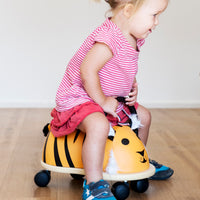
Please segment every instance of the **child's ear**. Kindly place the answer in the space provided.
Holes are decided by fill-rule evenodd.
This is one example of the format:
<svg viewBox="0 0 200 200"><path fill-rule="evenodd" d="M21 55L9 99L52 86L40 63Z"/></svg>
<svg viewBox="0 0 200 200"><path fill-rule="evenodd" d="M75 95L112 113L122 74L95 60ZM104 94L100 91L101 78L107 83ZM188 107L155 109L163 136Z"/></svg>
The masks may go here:
<svg viewBox="0 0 200 200"><path fill-rule="evenodd" d="M127 18L130 18L133 14L134 8L133 4L129 3L127 3L124 8L123 10L124 14Z"/></svg>

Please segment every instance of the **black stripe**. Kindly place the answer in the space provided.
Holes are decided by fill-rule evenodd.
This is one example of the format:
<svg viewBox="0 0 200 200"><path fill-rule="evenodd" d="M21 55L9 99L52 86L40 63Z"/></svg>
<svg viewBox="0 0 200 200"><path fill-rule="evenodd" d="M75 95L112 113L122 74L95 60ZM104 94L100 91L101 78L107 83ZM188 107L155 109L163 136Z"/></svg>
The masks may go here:
<svg viewBox="0 0 200 200"><path fill-rule="evenodd" d="M85 140L86 136L86 135L85 133L82 145L82 147Z"/></svg>
<svg viewBox="0 0 200 200"><path fill-rule="evenodd" d="M59 157L57 146L57 139L55 136L54 147L54 154L56 165L57 166L61 166L62 168L62 164Z"/></svg>
<svg viewBox="0 0 200 200"><path fill-rule="evenodd" d="M126 103L126 99L127 98L123 97L120 96L116 98L118 102ZM137 114L137 112L135 108L135 106L128 106L131 113L132 114Z"/></svg>
<svg viewBox="0 0 200 200"><path fill-rule="evenodd" d="M137 128L133 130L137 137L139 138L138 133L138 128Z"/></svg>
<svg viewBox="0 0 200 200"><path fill-rule="evenodd" d="M137 114L137 112L135 108L135 106L129 106L129 111L130 109L131 114Z"/></svg>
<svg viewBox="0 0 200 200"><path fill-rule="evenodd" d="M43 153L43 162L47 163L46 162L46 147L49 136L49 135L48 133L45 143Z"/></svg>
<svg viewBox="0 0 200 200"><path fill-rule="evenodd" d="M76 133L76 135L75 135L73 143L75 143L81 131L79 130L77 130Z"/></svg>
<svg viewBox="0 0 200 200"><path fill-rule="evenodd" d="M74 165L71 159L70 153L69 152L67 140L67 136L65 136L65 152L68 163L70 167L74 168Z"/></svg>

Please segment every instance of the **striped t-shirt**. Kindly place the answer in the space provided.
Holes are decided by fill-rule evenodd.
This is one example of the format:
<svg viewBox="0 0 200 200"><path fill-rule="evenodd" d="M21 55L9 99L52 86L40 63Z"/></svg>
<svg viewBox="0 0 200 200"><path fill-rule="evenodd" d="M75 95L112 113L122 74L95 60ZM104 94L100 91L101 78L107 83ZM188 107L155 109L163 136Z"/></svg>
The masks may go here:
<svg viewBox="0 0 200 200"><path fill-rule="evenodd" d="M80 75L80 67L83 60L86 55L96 42L104 43L109 46L113 54L113 56L102 68L99 72L100 81L101 85L103 91L106 96L128 96L129 92L131 91L134 78L138 70L138 59L140 47L144 44L144 40L142 39L137 40L137 51L131 46L123 35L120 29L110 19L106 19L104 23L93 31L87 38L72 58L69 63L67 67L63 78L57 92L56 97L56 110L60 112L70 109L78 105L89 101L93 101L88 95L83 86ZM122 111L123 105L119 104L117 112Z"/></svg>

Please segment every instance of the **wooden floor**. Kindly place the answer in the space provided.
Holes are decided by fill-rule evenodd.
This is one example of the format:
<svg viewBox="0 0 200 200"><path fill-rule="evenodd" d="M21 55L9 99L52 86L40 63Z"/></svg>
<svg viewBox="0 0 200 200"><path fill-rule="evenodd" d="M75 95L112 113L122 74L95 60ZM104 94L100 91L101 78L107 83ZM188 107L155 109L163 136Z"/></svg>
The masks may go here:
<svg viewBox="0 0 200 200"><path fill-rule="evenodd" d="M50 120L50 109L0 109L0 125L1 129L0 136L0 200L7 200L13 199L22 200L80 200L82 192L82 182L74 180L68 175L63 174L53 173L51 181L47 188L38 188L34 183L33 179L35 174L42 169L40 162L44 140L41 130L46 123ZM150 157L173 168L175 171L173 177L166 181L150 181L150 186L147 192L143 194L138 194L132 191L128 199L153 200L196 200L200 199L200 109L151 109L153 119L150 134L149 141L147 146Z"/></svg>

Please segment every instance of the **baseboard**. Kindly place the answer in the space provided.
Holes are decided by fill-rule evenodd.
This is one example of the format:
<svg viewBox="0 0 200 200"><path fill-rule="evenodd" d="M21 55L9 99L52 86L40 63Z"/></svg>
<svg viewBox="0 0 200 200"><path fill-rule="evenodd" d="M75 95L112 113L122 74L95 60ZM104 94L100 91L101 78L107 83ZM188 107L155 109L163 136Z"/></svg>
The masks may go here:
<svg viewBox="0 0 200 200"><path fill-rule="evenodd" d="M157 101L159 102L154 101L150 102L144 101L140 101L139 103L144 106L148 108L200 108L200 102L198 101ZM6 102L0 101L0 108L51 108L55 107L55 102L53 101L8 101Z"/></svg>
<svg viewBox="0 0 200 200"><path fill-rule="evenodd" d="M41 100L43 101L13 101L1 102L0 100L0 108L51 108L55 107L55 102L53 101L47 101Z"/></svg>
<svg viewBox="0 0 200 200"><path fill-rule="evenodd" d="M154 102L156 101L149 102L145 101L141 101L140 104L143 105L148 108L200 108L200 101L162 101Z"/></svg>

